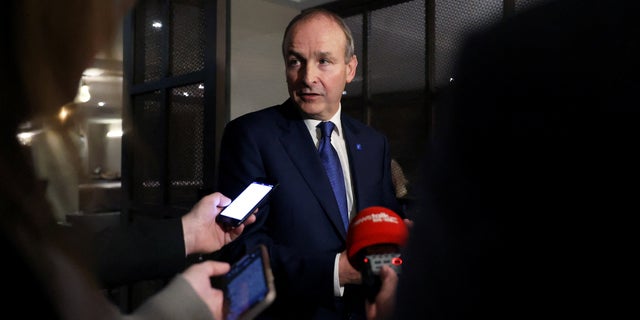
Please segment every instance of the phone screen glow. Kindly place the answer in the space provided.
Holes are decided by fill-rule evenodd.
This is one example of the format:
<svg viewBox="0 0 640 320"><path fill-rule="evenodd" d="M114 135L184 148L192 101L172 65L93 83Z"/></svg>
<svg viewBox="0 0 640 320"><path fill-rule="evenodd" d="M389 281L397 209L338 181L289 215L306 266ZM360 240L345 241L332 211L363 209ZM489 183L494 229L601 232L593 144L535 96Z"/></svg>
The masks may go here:
<svg viewBox="0 0 640 320"><path fill-rule="evenodd" d="M259 254L253 254L259 258L249 262L250 264L243 270L235 276L227 286L226 296L230 302L229 311L226 320L236 320L244 312L257 303L264 299L268 291L261 259Z"/></svg>
<svg viewBox="0 0 640 320"><path fill-rule="evenodd" d="M252 182L237 198L233 200L231 204L224 209L221 214L232 218L240 220L256 206L261 200L273 187L272 185L268 185Z"/></svg>

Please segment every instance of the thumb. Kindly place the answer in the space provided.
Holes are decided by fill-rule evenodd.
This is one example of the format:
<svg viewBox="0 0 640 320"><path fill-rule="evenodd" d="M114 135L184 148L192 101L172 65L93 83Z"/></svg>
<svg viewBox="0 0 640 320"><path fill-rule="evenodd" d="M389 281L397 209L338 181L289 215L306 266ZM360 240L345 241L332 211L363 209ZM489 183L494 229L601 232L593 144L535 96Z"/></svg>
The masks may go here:
<svg viewBox="0 0 640 320"><path fill-rule="evenodd" d="M199 265L203 272L210 276L217 276L225 274L230 270L230 266L228 263L224 262L209 260L199 263Z"/></svg>

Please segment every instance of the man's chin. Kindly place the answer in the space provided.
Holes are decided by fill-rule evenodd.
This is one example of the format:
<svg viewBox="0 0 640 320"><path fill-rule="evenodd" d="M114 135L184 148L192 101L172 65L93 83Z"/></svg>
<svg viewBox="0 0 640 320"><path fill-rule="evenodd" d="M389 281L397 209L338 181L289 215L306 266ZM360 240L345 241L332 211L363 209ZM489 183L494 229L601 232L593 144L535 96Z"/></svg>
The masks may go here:
<svg viewBox="0 0 640 320"><path fill-rule="evenodd" d="M307 101L303 100L300 99L295 101L298 105L301 111L302 112L312 118L314 118L325 110L324 105L324 104L318 102L314 102L306 100Z"/></svg>

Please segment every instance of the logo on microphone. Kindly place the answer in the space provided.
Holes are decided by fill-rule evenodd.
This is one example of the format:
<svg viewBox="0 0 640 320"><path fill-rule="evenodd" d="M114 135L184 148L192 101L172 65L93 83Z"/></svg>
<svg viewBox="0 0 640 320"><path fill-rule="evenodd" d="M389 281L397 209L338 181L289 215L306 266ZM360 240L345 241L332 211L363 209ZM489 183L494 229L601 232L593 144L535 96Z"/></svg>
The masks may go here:
<svg viewBox="0 0 640 320"><path fill-rule="evenodd" d="M385 212L380 212L376 213L370 213L361 217L354 222L352 223L357 226L359 224L369 221L376 223L381 223L379 222L388 223L393 223L397 224L400 223L399 219L395 216L390 215Z"/></svg>

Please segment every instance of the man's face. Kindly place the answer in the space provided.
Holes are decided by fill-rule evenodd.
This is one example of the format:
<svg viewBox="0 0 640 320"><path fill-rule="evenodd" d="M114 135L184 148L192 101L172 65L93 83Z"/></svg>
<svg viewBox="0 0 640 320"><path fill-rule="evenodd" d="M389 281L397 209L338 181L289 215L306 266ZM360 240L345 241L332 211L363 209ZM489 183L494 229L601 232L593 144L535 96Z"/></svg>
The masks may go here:
<svg viewBox="0 0 640 320"><path fill-rule="evenodd" d="M345 61L346 38L341 28L329 18L319 15L298 23L291 28L285 42L285 66L289 95L306 115L317 120L328 120L337 112L342 94L346 84L354 79L357 63L355 55L349 61Z"/></svg>

